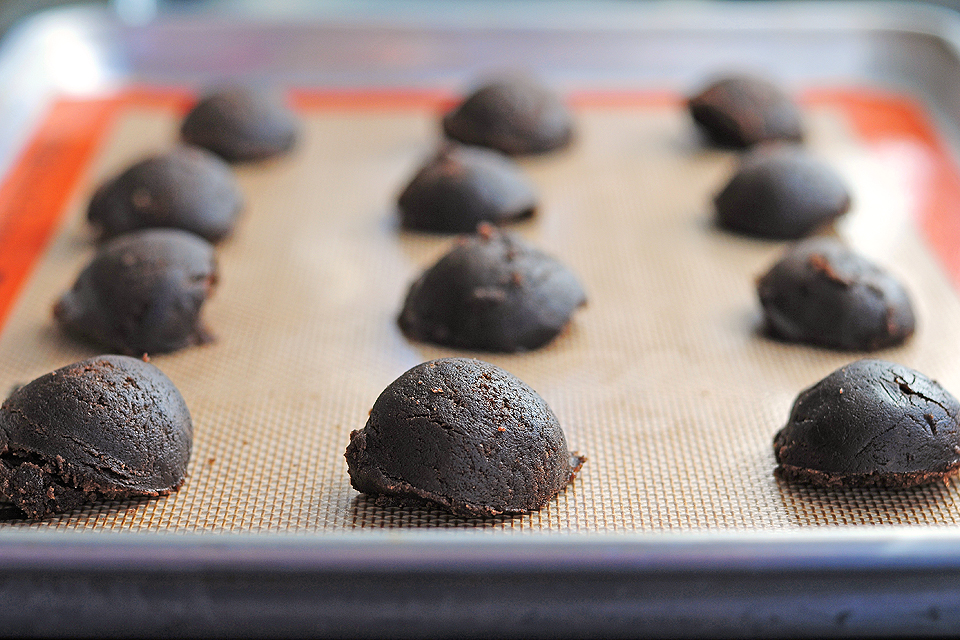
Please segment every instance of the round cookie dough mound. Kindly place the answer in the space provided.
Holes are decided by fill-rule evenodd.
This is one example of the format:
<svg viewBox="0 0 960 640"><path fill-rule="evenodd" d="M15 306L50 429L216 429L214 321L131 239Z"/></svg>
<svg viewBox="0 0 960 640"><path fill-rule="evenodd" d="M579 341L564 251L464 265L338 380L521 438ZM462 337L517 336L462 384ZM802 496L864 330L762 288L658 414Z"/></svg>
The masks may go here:
<svg viewBox="0 0 960 640"><path fill-rule="evenodd" d="M144 159L105 183L95 193L88 207L88 218L107 238L138 229L158 227L183 229L194 233L212 242L216 242L228 236L232 232L236 218L243 206L243 198L231 168L220 158L201 148L184 146L165 153Z"/></svg>
<svg viewBox="0 0 960 640"><path fill-rule="evenodd" d="M101 246L94 258L79 275L73 287L62 296L54 307L54 316L66 332L79 338L124 354L133 355L168 352L211 340L200 319L201 307L216 285L217 273L213 247L203 239L185 231L170 229L148 229L119 236Z"/></svg>
<svg viewBox="0 0 960 640"><path fill-rule="evenodd" d="M774 337L836 349L870 351L903 343L914 332L915 320L909 297L901 284L885 271L832 238L812 238L798 243L758 281L757 288L769 331Z"/></svg>
<svg viewBox="0 0 960 640"><path fill-rule="evenodd" d="M774 445L778 475L786 479L825 485L849 486L878 485L890 487L907 487L946 479L960 468L960 403L936 382L910 368L879 360L860 360L842 367L800 394L793 405L788 422L776 435Z"/></svg>
<svg viewBox="0 0 960 640"><path fill-rule="evenodd" d="M715 199L715 204L718 224L725 229L750 236L771 239L799 239L830 223L848 210L851 203L849 192L839 175L829 166L800 148L787 145L767 145L749 153L736 173Z"/></svg>
<svg viewBox="0 0 960 640"><path fill-rule="evenodd" d="M398 321L400 328L410 339L459 348L497 352L512 352L539 348L555 338L569 322L573 312L587 300L584 291L572 272L555 259L531 247L514 235L483 226L478 234L461 238L455 247L411 285Z"/></svg>
<svg viewBox="0 0 960 640"><path fill-rule="evenodd" d="M297 138L299 126L295 117L275 95L245 87L229 87L212 92L201 99L187 115L181 126L181 136L184 141L208 149L230 162L256 161L283 154L292 149Z"/></svg>
<svg viewBox="0 0 960 640"><path fill-rule="evenodd" d="M352 432L345 455L353 488L364 493L383 496L408 497L432 501L461 516L484 516L523 513L540 509L571 482L586 458L568 452L564 434L554 414L539 395L515 376L491 364L472 359L447 358L427 362L410 369L387 387L378 398L363 429Z"/></svg>
<svg viewBox="0 0 960 640"><path fill-rule="evenodd" d="M167 495L183 484L192 446L192 422L187 406L174 384L155 366L127 356L105 355L73 364L42 376L14 392L0 407L0 493L34 519L73 509L94 500Z"/></svg>
<svg viewBox="0 0 960 640"><path fill-rule="evenodd" d="M509 77L486 84L477 89L443 118L443 129L447 137L465 144L492 148L509 155L541 154L567 146L572 139L573 119L570 112L557 95L533 80L525 77Z"/></svg>
<svg viewBox="0 0 960 640"><path fill-rule="evenodd" d="M398 203L402 226L409 229L446 233L471 232L482 222L502 223L531 217L537 208L537 196L535 188L513 161L494 150L447 145L436 157L421 168L399 196Z"/></svg>
<svg viewBox="0 0 960 640"><path fill-rule="evenodd" d="M757 77L737 75L717 79L688 100L688 108L694 121L713 143L721 147L746 148L761 142L776 140L799 142L803 139L802 119L798 107L780 88L768 80Z"/></svg>

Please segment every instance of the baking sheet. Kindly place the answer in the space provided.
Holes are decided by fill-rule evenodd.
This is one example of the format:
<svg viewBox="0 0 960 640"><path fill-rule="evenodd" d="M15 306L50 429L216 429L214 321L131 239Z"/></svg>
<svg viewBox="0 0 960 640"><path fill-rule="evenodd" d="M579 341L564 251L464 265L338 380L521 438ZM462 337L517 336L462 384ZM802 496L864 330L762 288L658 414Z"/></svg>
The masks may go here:
<svg viewBox="0 0 960 640"><path fill-rule="evenodd" d="M703 529L777 530L807 525L957 524L957 485L897 491L862 489L847 492L781 484L773 476L772 440L798 391L860 355L774 342L762 334L753 280L774 262L787 244L738 237L713 227L710 200L735 168L737 155L703 146L678 97L652 93L580 96L577 108L578 135L574 146L558 154L520 161L542 195L540 214L515 229L532 243L567 262L582 279L590 300L565 333L543 350L513 355L470 353L409 342L394 322L408 285L453 244L453 237L400 231L393 204L400 189L438 143L437 122L447 99L412 104L408 95L356 94L349 105L300 91L303 139L291 157L236 169L248 205L234 236L219 248L221 284L205 313L216 343L151 359L182 389L195 420L195 448L184 487L172 497L96 505L40 523L9 521L4 526L70 529L241 532L341 532L387 528L467 527L502 532L640 532ZM479 356L512 372L539 391L557 413L571 446L589 458L577 481L539 512L519 517L464 520L427 507L382 507L350 488L343 453L351 430L361 428L378 393L403 371L424 360L451 355ZM865 95L852 91L808 103L809 147L841 172L853 192L854 207L835 232L903 278L915 301L920 329L907 345L875 354L922 370L952 389L960 388L960 343L949 339L960 325L960 298L920 227L932 164L946 162L920 140L902 139L894 128L876 140L862 138L844 105ZM0 339L0 386L10 386L98 352L61 334L51 320L50 305L70 285L95 248L84 210L95 187L133 162L174 145L185 101L142 88L114 102L114 115L80 177L61 227L41 258ZM867 93L875 109L898 116L904 97ZM86 108L83 100L63 108Z"/></svg>
<svg viewBox="0 0 960 640"><path fill-rule="evenodd" d="M150 99L130 87L201 87L222 80L252 80L305 89L294 96L314 132L348 148L327 174L296 175L302 155L242 175L245 190L313 183L331 187L306 196L355 247L364 236L385 253L349 254L324 233L319 246L366 274L367 262L396 268L371 281L332 268L299 237L271 262L237 250L255 243L248 230L279 233L250 209L236 238L223 248L225 281L209 309L221 352L238 353L237 336L251 340L248 353L277 355L258 345L327 341L329 353L298 352L290 362L242 360L235 375L197 350L156 360L185 390L202 428L184 492L167 499L93 508L39 526L7 520L0 527L1 633L21 635L67 635L589 637L811 636L952 634L960 622L960 569L952 486L893 493L813 494L776 485L769 442L797 390L844 361L839 355L762 342L754 332L757 318L750 282L778 251L713 231L703 197L731 167L731 160L704 153L681 125L675 99L718 68L765 70L801 92L816 129L815 143L855 185L859 205L894 215L851 218L840 232L905 278L922 308L917 342L889 352L951 387L952 341L929 345L930 331L950 328L958 280L957 161L957 15L915 3L567 3L561 13L547 3L408 3L370 14L372 4L289 2L243 20L230 13L166 15L149 24L125 24L96 9L69 9L42 16L9 39L0 57L0 168L15 168L25 148L66 173L5 171L6 181L70 187L34 190L30 201L0 189L1 208L68 215L22 297L6 270L0 280L0 307L14 298L41 323L21 327L21 338L38 348L3 376L19 382L90 351L61 338L44 310L93 250L77 216L97 179L122 167L135 147L116 148L121 132L145 134L131 145L166 147L183 94ZM524 164L537 182L572 176L545 196L544 216L520 227L520 233L569 262L586 279L592 300L566 335L544 352L492 359L531 382L560 414L572 446L590 455L584 476L537 516L479 522L457 520L429 510L375 509L348 489L339 450L382 388L408 364L450 352L405 343L392 322L408 281L445 249L443 241L397 233L388 208L407 174L432 149L438 90L448 96L491 69L515 66L519 61L575 98L590 135L571 155ZM267 337L262 305L236 301L230 279L295 262L304 272L273 279L263 297L269 304L290 291L329 304L324 318L349 317L350 331L335 323L303 326L303 315L273 321L284 331ZM629 232L685 243L701 253L665 256L673 268L633 280L630 270L652 265ZM639 296L659 288L703 294L621 308L599 273ZM604 245L594 231L581 241L566 225L586 209L605 220L628 213ZM76 129L101 131L87 146L35 136L58 113ZM13 233L19 255L46 246L46 235L4 217L0 237ZM602 142L641 171L630 173L595 154L596 169L578 173L573 160ZM333 388L296 395L280 384L322 379L322 362L339 369ZM384 135L393 142L387 154L343 141L341 132ZM238 395L243 388L253 416L211 399L202 388ZM625 348L639 357L611 369L600 360ZM372 304L354 286L382 293L375 315L356 313ZM316 211L304 206L305 230L320 236ZM364 362L333 338L350 334ZM101 108L119 87L124 108ZM633 383L627 391L607 393L610 379ZM64 272L41 276L55 254ZM346 198L340 186L361 182L364 188ZM665 185L680 187L664 211ZM643 430L646 439L623 438L625 428ZM413 131L391 131L399 114ZM259 193L257 207L285 198ZM725 283L730 299L717 299L713 288ZM595 119L623 122L605 130Z"/></svg>

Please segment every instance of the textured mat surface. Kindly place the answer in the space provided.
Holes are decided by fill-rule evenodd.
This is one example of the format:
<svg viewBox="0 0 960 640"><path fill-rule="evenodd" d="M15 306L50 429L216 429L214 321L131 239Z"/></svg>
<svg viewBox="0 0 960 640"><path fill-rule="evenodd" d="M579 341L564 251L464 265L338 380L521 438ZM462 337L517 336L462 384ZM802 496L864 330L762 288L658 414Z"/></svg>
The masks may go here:
<svg viewBox="0 0 960 640"><path fill-rule="evenodd" d="M567 332L542 351L508 356L463 353L407 342L394 321L409 283L449 247L452 238L399 232L391 206L398 191L437 142L435 116L430 110L314 110L305 115L304 141L290 158L237 169L248 206L236 234L218 250L223 278L205 316L218 341L208 346L152 358L182 389L194 416L196 441L187 481L181 492L163 499L98 505L39 524L6 519L2 526L124 530L333 532L404 527L470 527L498 532L577 531L661 531L695 529L780 529L806 525L893 524L957 524L959 483L902 491L830 491L780 485L773 476L772 440L798 391L857 356L771 342L760 335L753 280L773 262L785 245L739 238L717 230L710 223L710 200L734 168L734 154L702 149L685 115L673 107L581 108L577 143L565 153L521 162L543 194L540 215L516 228L531 242L568 263L581 277L590 298ZM426 508L379 507L350 488L343 453L351 430L361 428L378 393L403 371L424 360L449 355L476 355L509 370L540 392L558 415L571 447L589 456L578 480L540 512L522 517L468 521ZM914 295L920 331L908 345L878 355L919 369L960 392L960 301L911 221L927 160L911 145L870 146L856 139L841 116L826 106L810 110L811 146L839 168L854 190L855 209L837 232L901 276ZM113 127L73 198L62 227L27 285L0 338L0 389L97 352L62 336L51 320L50 307L93 253L83 213L96 184L146 153L167 148L175 138L177 116L163 109L127 108Z"/></svg>

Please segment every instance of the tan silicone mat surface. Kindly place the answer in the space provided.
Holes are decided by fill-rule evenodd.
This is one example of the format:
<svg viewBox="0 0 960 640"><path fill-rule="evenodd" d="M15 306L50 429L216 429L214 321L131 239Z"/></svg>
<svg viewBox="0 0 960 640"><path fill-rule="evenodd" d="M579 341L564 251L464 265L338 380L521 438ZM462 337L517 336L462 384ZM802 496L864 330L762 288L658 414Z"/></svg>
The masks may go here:
<svg viewBox="0 0 960 640"><path fill-rule="evenodd" d="M733 153L703 149L679 107L580 108L578 140L568 152L521 162L543 194L540 215L516 229L534 244L567 262L581 277L590 298L567 332L542 351L508 356L479 354L524 380L546 399L560 419L571 447L589 458L576 482L538 513L510 518L465 521L428 508L380 507L350 488L343 453L351 430L361 428L378 393L406 369L427 359L465 353L407 342L394 321L409 282L451 245L451 237L417 235L398 231L391 206L397 192L437 142L435 113L417 110L311 111L304 115L304 139L292 157L237 169L248 205L236 235L220 247L221 285L206 309L207 323L219 339L209 346L152 358L181 388L195 419L195 447L183 490L162 499L96 505L39 524L7 519L2 526L113 530L340 532L382 528L467 527L499 532L578 531L771 530L807 525L888 524L956 524L960 519L959 483L902 491L828 491L781 485L773 476L772 440L798 391L857 356L782 344L761 337L753 280L770 265L785 245L740 238L717 230L710 223L710 199L735 166ZM908 147L881 148L860 143L840 115L823 106L809 111L810 146L841 170L854 192L855 208L838 231L855 246L899 274L913 294L920 328L910 344L878 355L919 369L954 390L960 389L959 299L910 220L921 162ZM176 138L177 115L161 109L129 108L118 119L73 198L64 223L21 296L0 339L0 389L97 353L62 336L51 320L50 307L93 253L84 217L85 204L96 184L145 154L168 148Z"/></svg>

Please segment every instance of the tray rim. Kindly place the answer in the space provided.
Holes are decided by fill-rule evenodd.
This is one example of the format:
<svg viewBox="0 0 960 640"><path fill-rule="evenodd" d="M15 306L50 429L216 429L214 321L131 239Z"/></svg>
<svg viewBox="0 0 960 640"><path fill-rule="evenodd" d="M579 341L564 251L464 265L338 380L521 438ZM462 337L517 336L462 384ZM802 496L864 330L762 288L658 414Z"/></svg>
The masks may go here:
<svg viewBox="0 0 960 640"><path fill-rule="evenodd" d="M335 535L324 544L291 536L273 536L268 544L261 535L197 536L76 535L69 541L51 534L17 536L19 545L0 544L0 588L4 593L0 631L3 635L273 637L652 637L842 637L852 635L950 635L960 617L960 550L954 538L928 532L907 536L890 531L860 532L832 531L815 537L786 534L748 540L737 534L669 536L571 536L559 534L536 539L442 532L411 537L379 533L361 539Z"/></svg>

